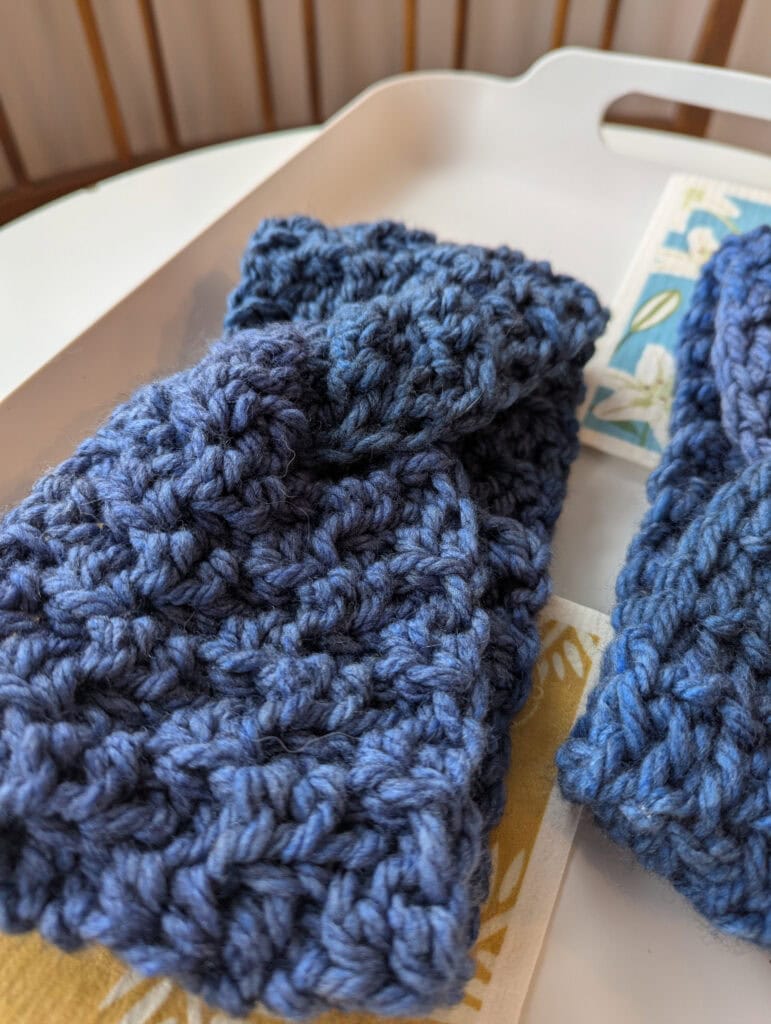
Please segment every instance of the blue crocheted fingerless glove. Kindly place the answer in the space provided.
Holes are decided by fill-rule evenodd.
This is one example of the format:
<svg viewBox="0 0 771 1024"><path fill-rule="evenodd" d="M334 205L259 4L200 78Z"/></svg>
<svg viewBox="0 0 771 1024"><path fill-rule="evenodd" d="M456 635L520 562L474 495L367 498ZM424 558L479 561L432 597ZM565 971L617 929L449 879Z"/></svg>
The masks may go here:
<svg viewBox="0 0 771 1024"><path fill-rule="evenodd" d="M0 924L11 932L34 928L65 949L100 941L145 974L168 974L230 1013L243 1014L260 1001L278 1015L303 1016L331 1007L417 1014L461 998L488 879L487 834L501 811L510 719L526 696L538 644L534 618L548 595L549 540L576 447L575 407L582 390L582 368L606 319L591 290L511 251L440 245L431 236L388 223L333 230L300 218L263 223L252 240L222 338L196 367L141 389L62 465L42 479L0 526Z"/></svg>
<svg viewBox="0 0 771 1024"><path fill-rule="evenodd" d="M644 865L666 876L717 927L762 944L771 945L771 228L765 227L727 241L704 270L682 327L670 442L649 482L650 507L617 584L618 602L613 618L616 635L605 656L600 684L590 697L588 709L557 757L561 787L568 799L586 804L613 839L630 847Z"/></svg>

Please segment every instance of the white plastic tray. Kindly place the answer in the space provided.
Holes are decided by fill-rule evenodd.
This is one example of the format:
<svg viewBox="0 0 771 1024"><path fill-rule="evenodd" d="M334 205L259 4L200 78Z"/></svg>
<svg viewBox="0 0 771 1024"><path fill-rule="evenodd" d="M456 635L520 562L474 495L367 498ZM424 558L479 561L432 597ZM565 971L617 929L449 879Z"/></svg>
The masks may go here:
<svg viewBox="0 0 771 1024"><path fill-rule="evenodd" d="M0 503L16 501L45 467L58 462L120 400L141 382L191 363L219 330L226 294L237 278L239 257L249 234L262 216L306 212L336 223L392 216L434 230L447 239L516 246L588 281L609 303L668 175L676 169L710 174L764 187L771 185L771 159L699 142L673 139L668 158L654 163L607 150L599 129L603 111L617 97L635 91L759 117L771 115L771 80L732 72L586 51L562 50L546 57L523 78L510 82L481 75L444 73L401 77L369 91L332 121L320 136L0 404L0 436L3 444ZM682 1022L767 1021L771 997L771 970L764 952L714 935L668 886L646 873L583 822L523 1017L527 1022ZM613 582L644 505L644 471L636 465L586 449L572 471L568 500L558 528L553 569L556 593L604 612L611 607Z"/></svg>

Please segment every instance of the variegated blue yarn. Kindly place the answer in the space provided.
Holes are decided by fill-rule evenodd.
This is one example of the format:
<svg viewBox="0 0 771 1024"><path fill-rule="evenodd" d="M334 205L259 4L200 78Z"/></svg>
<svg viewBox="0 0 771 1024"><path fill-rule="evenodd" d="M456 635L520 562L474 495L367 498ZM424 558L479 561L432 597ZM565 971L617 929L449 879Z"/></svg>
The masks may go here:
<svg viewBox="0 0 771 1024"><path fill-rule="evenodd" d="M259 1001L279 1015L302 1017L331 1007L415 1015L458 1000L472 969L469 956L488 882L487 833L501 812L510 718L526 697L537 646L535 615L546 600L550 537L576 447L575 405L581 394L582 368L606 319L591 290L509 250L439 245L430 235L387 223L336 230L301 218L263 223L251 242L223 336L197 366L141 389L63 464L43 478L0 526L0 922L7 931L32 929L66 949L102 942L143 973L169 975L229 1013L244 1014Z"/></svg>
<svg viewBox="0 0 771 1024"><path fill-rule="evenodd" d="M606 654L601 678L583 717L558 755L559 778L565 796L590 807L601 826L618 842L630 847L644 865L664 875L718 928L764 945L771 945L771 226L728 239L704 270L681 330L670 442L649 482L650 508L617 583L618 601L613 618L616 635Z"/></svg>

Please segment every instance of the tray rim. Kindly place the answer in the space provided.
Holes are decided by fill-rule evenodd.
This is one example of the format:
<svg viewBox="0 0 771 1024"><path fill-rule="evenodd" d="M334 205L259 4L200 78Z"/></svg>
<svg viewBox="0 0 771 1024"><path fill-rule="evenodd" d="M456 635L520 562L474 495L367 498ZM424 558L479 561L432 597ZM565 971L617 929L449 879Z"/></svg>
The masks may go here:
<svg viewBox="0 0 771 1024"><path fill-rule="evenodd" d="M731 82L739 85L745 95L757 95L752 110L767 102L763 109L764 116L771 121L771 77L735 70L615 52L604 52L581 47L564 47L545 54L521 74L512 78L473 70L432 70L395 74L368 86L319 127L317 133L295 152L286 158L251 190L224 209L220 216L183 244L131 288L121 298L0 397L0 409L69 349L106 319L182 255L195 246L240 206L284 177L290 169L305 162L356 119L370 115L369 107L397 100L403 91L420 95L444 93L451 89L471 95L471 87L477 86L490 93L560 86L567 76L574 76L573 84L588 70L592 79L582 96L594 100L584 111L594 129L586 135L587 118L580 119L570 132L570 141L590 140L598 159L654 166L658 162L621 153L603 143L599 115L616 96L617 88L612 82L654 82L657 75L679 83L679 95L688 97L700 83L708 82L713 92ZM680 136L652 129L622 129L662 139L695 154L720 152L756 163L759 169L766 164L771 176L771 156L706 139ZM736 104L722 101L719 108L747 115L747 102ZM672 88L649 86L647 92L665 99L672 99ZM445 157L446 150L424 150L422 156ZM407 112L414 117L417 107L406 103Z"/></svg>

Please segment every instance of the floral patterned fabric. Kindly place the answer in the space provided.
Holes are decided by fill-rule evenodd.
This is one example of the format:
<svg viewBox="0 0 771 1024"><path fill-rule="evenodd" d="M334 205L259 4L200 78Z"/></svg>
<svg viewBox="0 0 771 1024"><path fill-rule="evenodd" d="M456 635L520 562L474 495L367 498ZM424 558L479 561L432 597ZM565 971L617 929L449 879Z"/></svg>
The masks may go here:
<svg viewBox="0 0 771 1024"><path fill-rule="evenodd" d="M588 394L583 407L581 439L590 445L653 468L667 443L672 398L678 330L702 268L725 238L771 222L771 192L685 175L671 177L613 306L611 322L587 368Z"/></svg>

